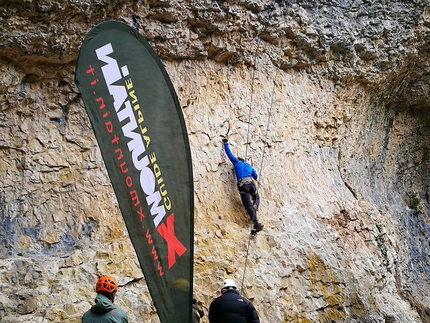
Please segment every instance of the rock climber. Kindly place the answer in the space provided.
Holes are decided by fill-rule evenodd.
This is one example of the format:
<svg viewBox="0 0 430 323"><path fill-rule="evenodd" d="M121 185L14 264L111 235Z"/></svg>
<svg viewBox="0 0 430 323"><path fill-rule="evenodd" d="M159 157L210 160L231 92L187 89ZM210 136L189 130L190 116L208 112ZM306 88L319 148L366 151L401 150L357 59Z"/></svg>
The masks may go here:
<svg viewBox="0 0 430 323"><path fill-rule="evenodd" d="M108 276L101 276L97 281L95 290L97 294L95 300L95 304L83 315L82 319L82 323L108 323L113 322L124 323L128 323L127 314L123 310L119 308L114 305L114 301L116 294L118 290L118 285L114 277Z"/></svg>
<svg viewBox="0 0 430 323"><path fill-rule="evenodd" d="M260 322L258 314L252 303L247 299L239 294L235 282L231 279L225 279L221 286L221 295L212 301L209 308L209 323L258 323Z"/></svg>
<svg viewBox="0 0 430 323"><path fill-rule="evenodd" d="M237 181L237 187L240 193L242 203L250 218L253 224L253 230L256 232L263 230L264 225L259 222L257 218L257 211L259 206L260 200L259 194L255 182L258 178L258 175L254 168L241 157L235 157L232 153L230 149L227 137L224 137L223 140L224 148L227 155L234 167Z"/></svg>

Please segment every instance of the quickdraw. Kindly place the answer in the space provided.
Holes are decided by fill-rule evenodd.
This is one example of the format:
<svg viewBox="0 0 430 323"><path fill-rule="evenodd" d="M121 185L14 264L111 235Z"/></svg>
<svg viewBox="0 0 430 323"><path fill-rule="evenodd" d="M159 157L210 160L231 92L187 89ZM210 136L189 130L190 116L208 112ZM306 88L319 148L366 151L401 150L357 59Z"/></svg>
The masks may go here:
<svg viewBox="0 0 430 323"><path fill-rule="evenodd" d="M229 134L231 128L231 124L229 120L227 118L221 125L221 127L225 127L223 126L227 125L227 131L225 135L222 137L227 137Z"/></svg>

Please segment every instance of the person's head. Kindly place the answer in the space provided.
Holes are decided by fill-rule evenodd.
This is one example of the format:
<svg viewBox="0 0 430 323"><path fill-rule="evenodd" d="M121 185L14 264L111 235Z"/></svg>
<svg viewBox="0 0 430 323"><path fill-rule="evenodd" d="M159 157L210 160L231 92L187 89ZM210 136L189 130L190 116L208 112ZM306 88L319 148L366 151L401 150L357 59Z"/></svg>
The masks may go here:
<svg viewBox="0 0 430 323"><path fill-rule="evenodd" d="M237 159L242 162L245 162L245 159L243 157L239 156L238 155Z"/></svg>
<svg viewBox="0 0 430 323"><path fill-rule="evenodd" d="M107 297L113 302L117 291L118 290L118 286L116 281L114 277L108 276L102 276L97 280L96 284L96 288L95 289L97 293L101 293Z"/></svg>
<svg viewBox="0 0 430 323"><path fill-rule="evenodd" d="M221 285L221 292L222 294L226 292L228 290L234 289L235 291L237 288L237 287L235 283L232 279L225 279Z"/></svg>

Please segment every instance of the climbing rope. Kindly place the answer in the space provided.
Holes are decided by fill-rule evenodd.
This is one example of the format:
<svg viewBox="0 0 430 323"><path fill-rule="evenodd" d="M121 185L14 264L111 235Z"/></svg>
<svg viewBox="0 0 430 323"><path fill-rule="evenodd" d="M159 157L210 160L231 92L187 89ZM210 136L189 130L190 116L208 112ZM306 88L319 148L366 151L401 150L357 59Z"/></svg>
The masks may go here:
<svg viewBox="0 0 430 323"><path fill-rule="evenodd" d="M263 163L265 155L265 150L270 126L270 122L274 100L275 89L276 87L276 82L279 72L280 64L282 55L280 55L279 66L276 70L273 81L273 87L272 87L270 104L268 110L268 117L264 139L264 143L265 143L262 154L260 168L258 173L260 180L263 169ZM245 161L246 159L248 149L249 137L250 130L249 129L251 122L252 101L254 89L254 80L256 68L256 54L255 52L254 59L254 69L252 78L251 89L251 100L249 110L248 121L247 138L247 142L245 156ZM243 271L240 294L243 294L243 289L244 281L246 276L247 262L249 256L250 244L252 233L253 223L251 223L250 232L248 239L247 248L245 259L244 271ZM260 37L259 42L257 48L257 52L261 41ZM282 52L282 39L280 45ZM255 210L255 217L258 211Z"/></svg>
<svg viewBox="0 0 430 323"><path fill-rule="evenodd" d="M247 161L248 147L250 132L251 117L252 111L253 100L254 88L255 78L257 54L261 43L261 39L259 36L257 47L254 53L254 67L252 75L251 88L251 94L249 107L248 118L247 134L246 141L245 157L245 161ZM250 243L251 239L252 231L253 221L251 221L250 234L249 232L248 238L247 249L245 257L245 262L244 269L242 277L241 288L240 293L243 294L243 287L246 274L248 256L249 256ZM256 214L256 211L253 213Z"/></svg>
<svg viewBox="0 0 430 323"><path fill-rule="evenodd" d="M260 179L262 175L264 156L265 158L265 152L267 144L267 140L270 126L270 122L272 111L274 101L276 82L277 76L278 78L279 73L280 65L276 70L275 75L273 81L273 88L272 88L270 104L268 110L268 117L264 139L264 141L265 145L264 145L262 154L260 167L259 172ZM282 49L282 39L280 45L281 47L281 51ZM281 56L280 59L281 61Z"/></svg>
<svg viewBox="0 0 430 323"><path fill-rule="evenodd" d="M253 103L254 85L255 79L256 65L256 61L257 53L259 49L261 43L261 39L259 36L259 39L256 50L254 53L254 67L252 75L251 90L250 104L249 106L248 119L247 134L246 143L245 158L245 162L247 159L248 147L250 130L251 118L252 107Z"/></svg>

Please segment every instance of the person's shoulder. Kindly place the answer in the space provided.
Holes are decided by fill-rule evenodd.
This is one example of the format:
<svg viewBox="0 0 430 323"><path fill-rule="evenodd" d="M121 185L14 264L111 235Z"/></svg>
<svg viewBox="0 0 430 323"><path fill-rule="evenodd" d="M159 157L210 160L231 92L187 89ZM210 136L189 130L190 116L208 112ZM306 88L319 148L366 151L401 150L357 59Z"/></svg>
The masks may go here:
<svg viewBox="0 0 430 323"><path fill-rule="evenodd" d="M127 313L122 309L117 307L117 311L122 315L126 317L127 317Z"/></svg>
<svg viewBox="0 0 430 323"><path fill-rule="evenodd" d="M128 321L127 313L122 309L118 307L116 307L115 310L116 315L126 320L122 321L123 322L128 322L127 319Z"/></svg>
<svg viewBox="0 0 430 323"><path fill-rule="evenodd" d="M222 294L214 299L212 302L212 303L216 303L220 302L224 299L226 298L227 293L223 293L225 294Z"/></svg>
<svg viewBox="0 0 430 323"><path fill-rule="evenodd" d="M220 301L219 297L217 297L213 299L209 306L209 310L212 311L218 307L220 303Z"/></svg>
<svg viewBox="0 0 430 323"><path fill-rule="evenodd" d="M254 309L254 306L252 302L248 299L244 297L241 298L243 299L245 304L251 308Z"/></svg>
<svg viewBox="0 0 430 323"><path fill-rule="evenodd" d="M220 296L221 299L221 297L225 299L234 300L239 299L237 298L242 298L242 297L237 290L229 290Z"/></svg>
<svg viewBox="0 0 430 323"><path fill-rule="evenodd" d="M86 318L90 315L91 310L87 310L83 315L82 318L82 322L86 323L84 322L86 322Z"/></svg>

